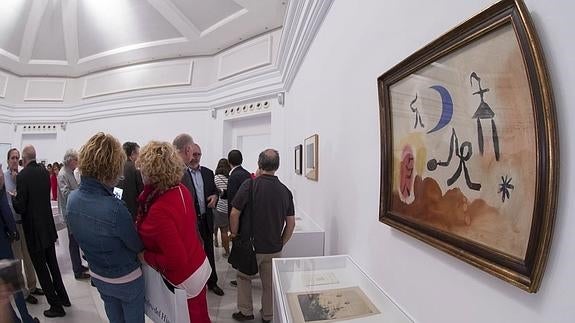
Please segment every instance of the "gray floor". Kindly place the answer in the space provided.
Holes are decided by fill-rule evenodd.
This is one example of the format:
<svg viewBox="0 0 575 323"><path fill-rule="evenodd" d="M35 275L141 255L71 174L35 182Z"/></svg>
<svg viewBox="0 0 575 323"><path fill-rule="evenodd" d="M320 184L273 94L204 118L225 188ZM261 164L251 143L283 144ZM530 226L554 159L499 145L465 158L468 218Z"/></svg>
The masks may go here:
<svg viewBox="0 0 575 323"><path fill-rule="evenodd" d="M90 286L89 280L78 281L74 278L67 246L68 240L66 228L58 231L59 239L56 245L56 250L60 268L66 288L71 300L72 306L66 309L67 315L62 318L45 318L42 313L49 307L44 296L38 296L39 304L33 305L28 304L28 308L31 315L38 317L41 322L57 322L61 323L74 322L90 323L103 322L108 322L101 299L96 289ZM230 285L230 281L235 279L235 272L227 262L226 258L222 257L223 248L215 248L217 270L219 279L218 284L225 291L225 296L218 296L208 291L208 303L210 315L212 322L236 322L231 317L232 313L236 311L236 289ZM253 322L261 322L259 314L261 291L261 282L257 279L254 283L254 310L256 318ZM55 222L60 222L57 214ZM54 214L58 213L56 207ZM152 321L146 318L146 322Z"/></svg>

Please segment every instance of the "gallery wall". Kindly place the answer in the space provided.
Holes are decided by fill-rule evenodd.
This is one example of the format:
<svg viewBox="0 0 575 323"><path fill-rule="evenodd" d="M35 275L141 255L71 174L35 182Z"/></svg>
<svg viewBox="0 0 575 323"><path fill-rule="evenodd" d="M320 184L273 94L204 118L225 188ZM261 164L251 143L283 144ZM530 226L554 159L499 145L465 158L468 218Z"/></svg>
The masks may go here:
<svg viewBox="0 0 575 323"><path fill-rule="evenodd" d="M569 122L575 119L575 111L570 106L575 100L575 95L571 88L575 81L572 53L575 48L569 41L572 26L570 14L575 5L567 1L526 0L544 48L554 88L559 130L561 175L554 236L544 278L539 293L529 294L409 236L378 222L380 191L380 137L377 77L417 50L488 6L495 1L422 1L380 0L335 1L313 42L286 98L283 116L272 123L272 129L282 129L285 135L283 150L288 151L314 133L319 133L319 182L312 182L288 169L287 182L294 192L299 213L311 216L326 230L326 254L351 254L364 270L417 322L443 323L454 322L573 322L575 311L571 301L575 298L574 260L575 236L569 233L575 225L575 218L569 213L575 206L572 198L575 194L574 175L571 166L575 161L572 137L575 133Z"/></svg>

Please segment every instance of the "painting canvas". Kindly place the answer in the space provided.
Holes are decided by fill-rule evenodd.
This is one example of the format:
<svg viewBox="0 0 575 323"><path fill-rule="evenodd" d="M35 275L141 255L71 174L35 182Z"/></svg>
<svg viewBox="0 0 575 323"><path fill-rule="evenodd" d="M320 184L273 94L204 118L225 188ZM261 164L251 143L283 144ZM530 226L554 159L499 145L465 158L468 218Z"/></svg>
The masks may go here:
<svg viewBox="0 0 575 323"><path fill-rule="evenodd" d="M294 151L294 169L296 174L301 175L302 173L302 144L295 146Z"/></svg>
<svg viewBox="0 0 575 323"><path fill-rule="evenodd" d="M547 189L556 187L556 148L554 116L550 87L546 81L546 72L537 42L529 42L520 33L533 34L529 22L520 20L519 10L526 10L521 1L502 1L444 36L404 61L379 79L381 107L382 143L382 199L380 213L381 220L529 291L536 291L541 276L553 223L555 195Z"/></svg>
<svg viewBox="0 0 575 323"><path fill-rule="evenodd" d="M288 299L294 323L303 323L307 322L322 323L341 321L345 321L368 316L379 314L380 312L359 287L348 287L350 288L331 289L307 292L288 293Z"/></svg>
<svg viewBox="0 0 575 323"><path fill-rule="evenodd" d="M316 134L307 138L304 143L305 149L305 174L306 178L317 181L319 172L318 169L318 152L319 136Z"/></svg>

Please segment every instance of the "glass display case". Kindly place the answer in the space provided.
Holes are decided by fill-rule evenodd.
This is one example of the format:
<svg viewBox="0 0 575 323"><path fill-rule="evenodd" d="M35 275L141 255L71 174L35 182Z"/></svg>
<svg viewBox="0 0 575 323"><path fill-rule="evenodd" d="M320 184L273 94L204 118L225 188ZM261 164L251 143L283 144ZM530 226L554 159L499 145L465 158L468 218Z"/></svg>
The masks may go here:
<svg viewBox="0 0 575 323"><path fill-rule="evenodd" d="M274 310L274 322L290 323L351 321L361 323L405 323L413 321L389 296L374 283L348 255L299 258L278 258L273 260Z"/></svg>
<svg viewBox="0 0 575 323"><path fill-rule="evenodd" d="M286 258L293 257L299 257L324 256L324 243L325 231L320 228L311 218L306 216L296 215L296 223L293 235L286 245L283 248L282 253L282 257Z"/></svg>

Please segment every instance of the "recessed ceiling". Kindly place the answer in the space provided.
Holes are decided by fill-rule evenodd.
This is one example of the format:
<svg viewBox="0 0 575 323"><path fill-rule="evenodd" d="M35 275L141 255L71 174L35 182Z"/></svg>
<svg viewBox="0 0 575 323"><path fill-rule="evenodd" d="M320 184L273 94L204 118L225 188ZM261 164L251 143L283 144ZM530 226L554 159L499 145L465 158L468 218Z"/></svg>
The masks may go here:
<svg viewBox="0 0 575 323"><path fill-rule="evenodd" d="M0 0L0 68L22 76L59 76L74 77L110 68L162 59L190 56L212 55L245 40L282 26L286 8L286 0Z"/></svg>

